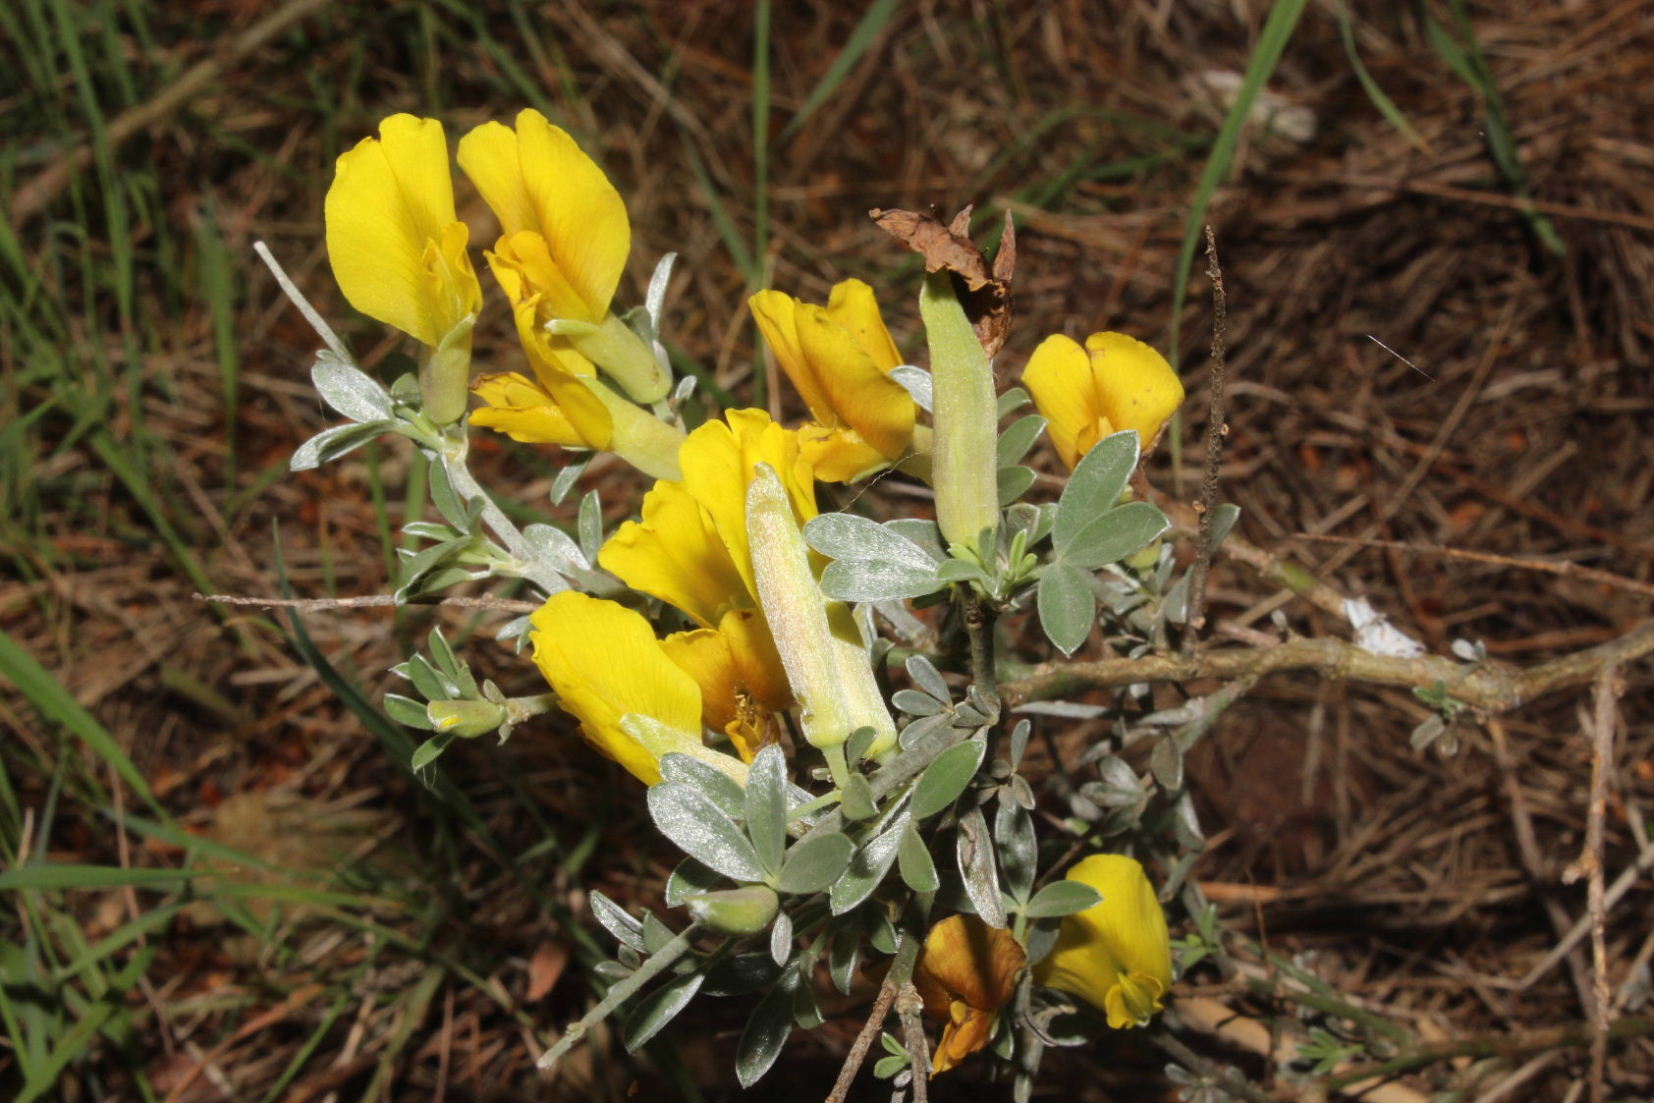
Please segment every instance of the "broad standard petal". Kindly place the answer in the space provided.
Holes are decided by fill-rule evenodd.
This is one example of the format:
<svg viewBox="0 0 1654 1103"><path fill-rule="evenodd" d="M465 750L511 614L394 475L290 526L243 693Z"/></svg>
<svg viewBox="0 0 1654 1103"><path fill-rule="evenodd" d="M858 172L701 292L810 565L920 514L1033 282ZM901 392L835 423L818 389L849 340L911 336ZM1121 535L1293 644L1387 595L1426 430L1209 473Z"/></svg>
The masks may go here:
<svg viewBox="0 0 1654 1103"><path fill-rule="evenodd" d="M329 259L342 292L355 308L434 347L480 306L480 288L465 249L467 230L456 220L446 142L440 122L399 113L382 121L379 138L366 138L338 158L324 208Z"/></svg>
<svg viewBox="0 0 1654 1103"><path fill-rule="evenodd" d="M1097 422L1102 415L1092 381L1091 362L1086 350L1070 338L1059 334L1049 337L1036 348L1022 374L1022 381L1033 398L1039 413L1047 419L1049 434L1061 460L1072 471L1086 451L1097 439Z"/></svg>
<svg viewBox="0 0 1654 1103"><path fill-rule="evenodd" d="M693 678L669 659L648 622L639 614L616 603L570 590L552 596L532 617L531 642L536 663L557 695L561 707L579 719L583 736L649 786L660 780L659 759L665 751L701 748L701 694ZM674 735L676 746L645 746L621 728L621 719L630 713L650 718Z"/></svg>
<svg viewBox="0 0 1654 1103"><path fill-rule="evenodd" d="M1186 393L1179 377L1162 355L1150 345L1122 333L1102 332L1090 336L1086 343L1093 383L1102 411L1115 431L1137 430L1144 451L1152 446L1161 428L1182 403Z"/></svg>
<svg viewBox="0 0 1654 1103"><path fill-rule="evenodd" d="M1118 1029L1145 1025L1160 1008L1173 980L1168 926L1155 891L1140 863L1124 855L1095 854L1071 868L1066 878L1088 884L1102 896L1101 903L1063 919L1055 946L1049 956L1036 967L1037 982L1079 996L1107 1014L1109 1026Z"/></svg>

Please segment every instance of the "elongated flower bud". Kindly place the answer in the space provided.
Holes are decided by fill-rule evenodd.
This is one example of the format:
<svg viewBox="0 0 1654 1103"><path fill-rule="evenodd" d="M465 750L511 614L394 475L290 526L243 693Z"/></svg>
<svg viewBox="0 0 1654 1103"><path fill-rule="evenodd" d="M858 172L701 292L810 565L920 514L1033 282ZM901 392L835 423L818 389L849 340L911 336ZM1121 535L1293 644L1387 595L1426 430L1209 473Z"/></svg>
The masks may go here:
<svg viewBox="0 0 1654 1103"><path fill-rule="evenodd" d="M983 545L983 532L993 533L998 523L997 467L993 461L997 440L997 408L991 364L953 290L949 273L944 271L927 276L920 293L920 309L926 328L934 387L934 414L933 477L938 525L949 544L972 549L985 559L994 549Z"/></svg>
<svg viewBox="0 0 1654 1103"><path fill-rule="evenodd" d="M860 727L871 726L876 735L868 753L878 755L895 743L895 727L880 692L854 620L842 603L826 601L819 589L786 491L772 467L760 463L746 494L746 519L752 565L760 602L792 690L803 709L801 721L806 740L820 749L837 747Z"/></svg>

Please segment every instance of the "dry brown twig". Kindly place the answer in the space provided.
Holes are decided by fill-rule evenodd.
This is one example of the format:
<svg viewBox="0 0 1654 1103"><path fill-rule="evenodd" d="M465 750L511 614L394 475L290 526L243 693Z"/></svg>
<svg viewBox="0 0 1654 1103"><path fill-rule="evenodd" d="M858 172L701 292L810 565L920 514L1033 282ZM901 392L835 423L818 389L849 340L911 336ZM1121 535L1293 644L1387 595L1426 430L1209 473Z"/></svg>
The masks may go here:
<svg viewBox="0 0 1654 1103"><path fill-rule="evenodd" d="M1204 628L1207 584L1213 549L1213 515L1216 504L1223 439L1226 433L1224 399L1226 376L1226 295L1212 227L1207 224L1205 231L1207 250L1207 274L1212 286L1213 300L1209 417L1206 435L1206 459L1198 511L1198 534L1195 563L1191 568L1184 655L1191 660L1199 653L1199 630Z"/></svg>
<svg viewBox="0 0 1654 1103"><path fill-rule="evenodd" d="M439 599L415 598L400 603L391 595L367 595L343 598L284 599L229 595L207 595L196 593L193 599L206 603L274 608L290 608L307 611L422 605L488 609L522 614L536 612L543 603L494 597L488 594L476 597L446 596Z"/></svg>

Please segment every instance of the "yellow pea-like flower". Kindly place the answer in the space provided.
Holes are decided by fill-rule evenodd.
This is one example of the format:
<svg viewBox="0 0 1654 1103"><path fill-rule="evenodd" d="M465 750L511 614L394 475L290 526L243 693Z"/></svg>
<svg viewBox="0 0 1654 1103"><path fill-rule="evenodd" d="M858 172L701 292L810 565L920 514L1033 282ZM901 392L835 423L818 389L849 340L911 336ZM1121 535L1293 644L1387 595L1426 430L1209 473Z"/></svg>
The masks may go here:
<svg viewBox="0 0 1654 1103"><path fill-rule="evenodd" d="M1145 451L1153 445L1164 424L1183 401L1185 391L1175 371L1155 348L1122 333L1102 332L1088 336L1084 347L1064 335L1052 335L1036 348L1023 373L1023 380L1041 414L1048 419L1050 436L1064 464L1073 471L1082 457L1101 440L1116 432L1135 430Z"/></svg>
<svg viewBox="0 0 1654 1103"><path fill-rule="evenodd" d="M903 459L912 450L917 406L906 390L887 373L902 362L880 313L871 287L853 278L835 285L826 307L805 303L776 290L764 290L749 299L752 313L779 364L807 404L815 423L800 431L803 452L820 480L832 482L848 481Z"/></svg>
<svg viewBox="0 0 1654 1103"><path fill-rule="evenodd" d="M747 769L740 760L705 747L701 738L702 695L695 680L669 658L648 622L636 612L618 604L571 590L554 595L532 616L531 640L535 661L557 695L560 707L580 720L582 736L646 784L653 785L661 779L659 762L667 753L683 753L714 765L744 785Z"/></svg>
<svg viewBox="0 0 1654 1103"><path fill-rule="evenodd" d="M733 609L725 612L716 628L700 628L672 634L661 642L669 658L693 677L702 691L702 722L709 728L726 733L744 760L750 762L758 750L780 738L781 725L777 714L793 706L794 700L782 663L762 614L753 609Z"/></svg>
<svg viewBox="0 0 1654 1103"><path fill-rule="evenodd" d="M955 915L932 926L912 978L928 1017L944 1023L943 1033L933 1055L932 1072L943 1073L990 1044L1000 1011L1013 997L1019 975L1026 964L1026 953L1009 930L990 927L977 916Z"/></svg>
<svg viewBox="0 0 1654 1103"><path fill-rule="evenodd" d="M1110 1027L1120 1029L1144 1025L1161 1009L1172 982L1172 963L1167 923L1154 889L1140 863L1124 855L1096 854L1083 859L1068 872L1067 879L1090 885L1103 899L1091 908L1064 918L1052 953L1034 969L1037 982L1079 996L1106 1013Z"/></svg>
<svg viewBox="0 0 1654 1103"><path fill-rule="evenodd" d="M459 143L458 162L500 221L503 233L487 258L516 305L533 296L537 329L553 321L570 323L567 339L615 380L632 400L649 404L665 397L671 383L649 346L610 311L611 304L630 249L630 226L623 200L604 173L567 133L530 108L519 113L514 129L492 121L473 129Z"/></svg>
<svg viewBox="0 0 1654 1103"><path fill-rule="evenodd" d="M630 588L675 606L703 628L715 629L729 609L756 607L710 514L680 481L662 481L656 483L643 499L640 521L628 521L612 534L599 553L600 566L622 579Z"/></svg>
<svg viewBox="0 0 1654 1103"><path fill-rule="evenodd" d="M408 334L430 348L421 368L420 379L426 412L441 425L457 419L465 411L471 344L471 328L481 304L480 286L466 251L469 229L456 218L446 138L440 122L399 113L381 121L378 138L367 137L337 159L335 177L325 199L326 238L330 263L345 298L358 310Z"/></svg>

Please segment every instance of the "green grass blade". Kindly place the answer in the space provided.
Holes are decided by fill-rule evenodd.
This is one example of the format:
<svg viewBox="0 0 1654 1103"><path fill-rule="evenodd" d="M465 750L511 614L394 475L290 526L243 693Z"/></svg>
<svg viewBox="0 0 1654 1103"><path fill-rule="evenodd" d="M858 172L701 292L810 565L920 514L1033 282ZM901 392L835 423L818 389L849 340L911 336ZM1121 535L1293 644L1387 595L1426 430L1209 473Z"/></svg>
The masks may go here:
<svg viewBox="0 0 1654 1103"><path fill-rule="evenodd" d="M83 742L102 758L131 789L164 820L171 823L171 817L159 803L129 757L112 736L55 678L4 631L0 629L0 675L11 682L47 720L60 726Z"/></svg>
<svg viewBox="0 0 1654 1103"><path fill-rule="evenodd" d="M1278 63L1307 4L1307 0L1277 0L1270 10L1233 105L1218 134L1201 175L1190 211L1174 274L1168 361L1177 369L1181 315L1194 256L1203 235L1207 209L1219 183L1230 169L1237 146L1253 105Z"/></svg>
<svg viewBox="0 0 1654 1103"><path fill-rule="evenodd" d="M48 891L99 889L118 887L146 888L172 885L203 875L202 871L53 863L28 866L0 873L0 891L15 891L29 889Z"/></svg>
<svg viewBox="0 0 1654 1103"><path fill-rule="evenodd" d="M1422 152L1430 152L1430 145L1416 130L1404 114L1382 89L1362 62L1357 48L1352 17L1347 7L1341 6L1339 12L1340 31L1347 57L1356 76L1373 105L1398 133Z"/></svg>
<svg viewBox="0 0 1654 1103"><path fill-rule="evenodd" d="M797 131L834 93L849 75L856 65L871 48L902 6L903 0L875 0L853 29L843 48L808 95L804 103L781 132L778 140L785 140Z"/></svg>
<svg viewBox="0 0 1654 1103"><path fill-rule="evenodd" d="M152 944L142 948L121 972L110 980L108 997L97 1001L86 1007L71 1029L61 1037L35 1072L24 1084L16 1099L16 1103L31 1103L50 1091L64 1068L89 1045L110 1017L121 1008L126 994L137 982L155 955L158 946Z"/></svg>

